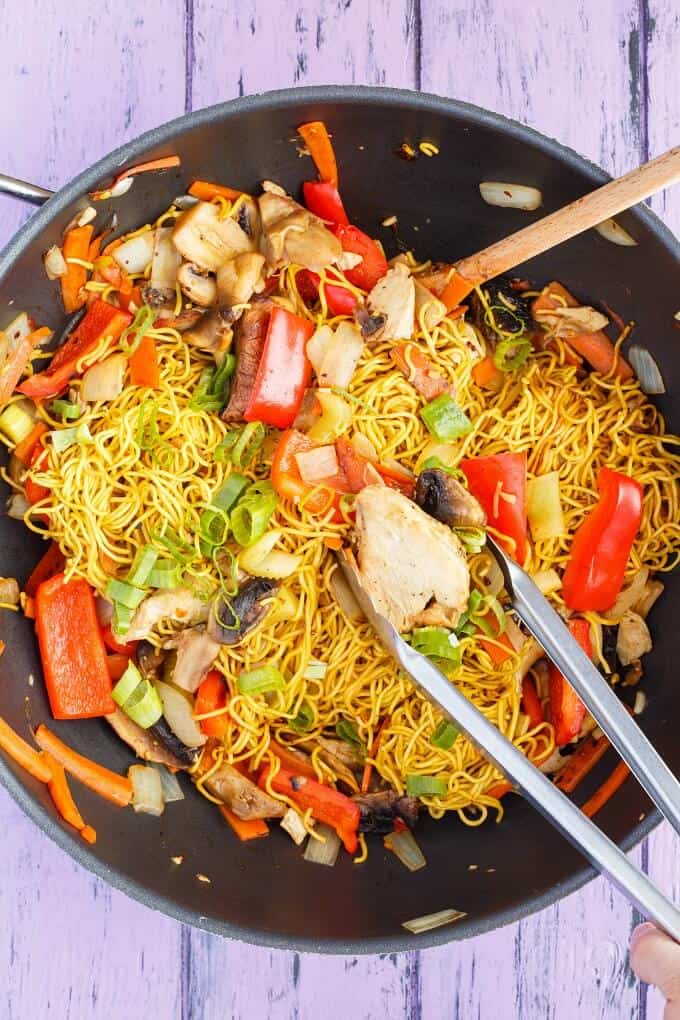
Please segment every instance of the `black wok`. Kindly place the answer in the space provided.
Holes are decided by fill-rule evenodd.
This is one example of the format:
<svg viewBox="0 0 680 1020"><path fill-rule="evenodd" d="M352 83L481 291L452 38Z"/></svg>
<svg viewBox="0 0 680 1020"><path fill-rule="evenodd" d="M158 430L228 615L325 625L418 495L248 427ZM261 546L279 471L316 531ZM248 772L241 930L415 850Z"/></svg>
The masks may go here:
<svg viewBox="0 0 680 1020"><path fill-rule="evenodd" d="M368 863L358 868L343 854L334 870L307 864L287 836L278 832L253 845L236 842L220 815L186 784L186 801L170 805L160 820L117 809L81 788L76 792L84 814L99 832L96 847L87 847L56 815L44 788L2 756L0 779L25 812L74 859L145 904L212 932L274 946L324 952L391 952L471 936L523 917L581 886L594 873L528 804L510 796L503 824L468 829L452 818L438 824L426 819L419 836L429 866L412 876L377 842L372 842ZM7 302L56 327L63 318L56 285L47 282L40 256L60 235L86 192L109 183L120 167L174 152L181 156L181 169L140 176L127 195L113 202L123 231L157 216L197 176L251 189L266 177L294 192L314 171L310 160L298 157L294 126L306 120L323 117L334 136L345 204L353 220L390 244L391 234L379 223L396 212L401 238L423 255L446 260L471 253L541 214L490 208L479 199L478 184L484 179L517 181L542 188L545 214L578 197L606 179L606 173L563 146L513 122L471 106L429 96L391 90L335 87L292 90L243 99L186 116L147 134L106 157L56 194L21 230L0 256L0 293L5 321L12 317ZM636 319L638 341L647 345L662 367L669 395L658 400L672 431L680 431L678 332L674 327L680 248L668 230L644 207L620 217L639 247L617 247L590 231L522 268L537 280L559 279L586 300L604 299L626 319ZM675 573L653 615L654 648L646 668L649 704L641 723L672 768L680 772L680 746L674 721L680 713L675 656L680 577ZM0 615L0 636L8 645L0 661L0 714L20 732L50 717L42 686L36 644L30 622L13 613ZM597 818L605 831L626 849L634 846L659 819L635 782L630 779ZM127 770L131 755L102 720L53 726L73 747L119 771ZM43 546L19 523L0 517L0 573L25 579ZM402 921L449 907L467 912L465 920L416 938L401 928ZM434 140L441 154L408 162L394 156L402 141ZM578 792L586 797L614 764L609 756ZM212 877L210 886L196 880L197 871ZM184 854L181 867L169 858Z"/></svg>

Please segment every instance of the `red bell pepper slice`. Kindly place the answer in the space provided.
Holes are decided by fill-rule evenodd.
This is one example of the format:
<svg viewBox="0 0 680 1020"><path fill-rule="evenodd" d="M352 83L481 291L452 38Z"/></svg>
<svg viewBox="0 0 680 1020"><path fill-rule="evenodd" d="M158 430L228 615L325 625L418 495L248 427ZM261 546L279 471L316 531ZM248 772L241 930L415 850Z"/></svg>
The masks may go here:
<svg viewBox="0 0 680 1020"><path fill-rule="evenodd" d="M597 485L600 496L598 503L588 514L574 535L569 561L564 574L562 592L566 604L570 609L582 611L592 610L603 612L612 606L622 588L625 571L632 545L639 528L642 514L643 490L640 484L628 476L604 467L598 472Z"/></svg>
<svg viewBox="0 0 680 1020"><path fill-rule="evenodd" d="M97 618L93 590L83 579L74 578L66 583L62 573L40 584L35 600L36 628L47 691L53 716L57 719L89 718L111 714L116 710L111 695L111 684L105 647Z"/></svg>
<svg viewBox="0 0 680 1020"><path fill-rule="evenodd" d="M262 355L248 405L244 414L245 421L260 421L283 429L291 425L297 415L311 377L311 365L306 354L306 344L314 331L314 323L275 305L270 316Z"/></svg>
<svg viewBox="0 0 680 1020"><path fill-rule="evenodd" d="M537 694L535 686L531 677L527 674L522 681L522 707L525 714L529 717L530 727L532 729L539 725L543 720L543 712L541 702Z"/></svg>
<svg viewBox="0 0 680 1020"><path fill-rule="evenodd" d="M63 572L65 564L65 558L56 541L52 541L46 551L33 570L24 586L24 593L31 598L35 598L39 586L54 575Z"/></svg>
<svg viewBox="0 0 680 1020"><path fill-rule="evenodd" d="M356 295L345 287L326 283L324 289L328 309L332 315L351 315L357 304ZM296 274L296 282L300 295L306 303L311 305L318 299L320 279L319 275L310 270L302 269Z"/></svg>
<svg viewBox="0 0 680 1020"><path fill-rule="evenodd" d="M314 491L314 487L303 481L297 466L295 454L315 449L319 445L297 430L292 429L282 433L273 456L271 472L271 481L275 490L283 498L299 504L304 499L304 509L311 514L323 514L329 510L331 506L335 507L337 520L343 520L338 508L342 494L352 491L343 472L330 479L324 479L323 486ZM333 497L328 493L329 488L335 491Z"/></svg>
<svg viewBox="0 0 680 1020"><path fill-rule="evenodd" d="M50 495L50 489L35 482L30 477L26 477L24 481L24 487L26 499L29 503L34 504L46 498ZM35 447L31 456L29 466L29 470L35 468L39 470L45 466L44 462L48 459L48 452L39 442Z"/></svg>
<svg viewBox="0 0 680 1020"><path fill-rule="evenodd" d="M305 205L312 213L329 223L348 226L350 222L343 205L342 200L336 187L329 181L313 181L303 183L303 190Z"/></svg>
<svg viewBox="0 0 680 1020"><path fill-rule="evenodd" d="M138 645L138 641L132 641L128 643L123 643L116 639L113 633L110 625L101 628L102 637L106 648L113 652L126 656L127 658L131 658L134 654Z"/></svg>
<svg viewBox="0 0 680 1020"><path fill-rule="evenodd" d="M585 706L571 686L555 665L551 662L549 672L549 685L551 721L555 730L555 742L558 747L564 746L578 736L585 717ZM588 620L576 618L569 621L569 630L589 657L592 658L592 648Z"/></svg>
<svg viewBox="0 0 680 1020"><path fill-rule="evenodd" d="M25 380L18 388L20 392L35 399L44 399L58 395L67 385L70 379L78 373L77 363L86 355L94 351L107 336L111 343L115 342L132 321L133 316L103 300L98 298L89 307L85 316L63 346L56 351L47 369Z"/></svg>
<svg viewBox="0 0 680 1020"><path fill-rule="evenodd" d="M357 833L360 816L359 808L350 798L328 786L323 785L312 779L299 776L282 768L271 781L271 786L275 791L286 795L297 804L303 812L311 808L312 817L334 828L348 853L355 854L358 846ZM266 788L266 782L269 771L268 767L261 773L259 784L262 788ZM297 790L291 782L295 777Z"/></svg>
<svg viewBox="0 0 680 1020"><path fill-rule="evenodd" d="M342 245L343 251L354 253L360 255L362 260L358 265L351 269L344 271L344 275L350 283L368 292L373 289L375 285L388 271L388 263L383 253L376 243L366 234L355 226L351 225L346 226L338 225L332 229Z"/></svg>
<svg viewBox="0 0 680 1020"><path fill-rule="evenodd" d="M347 481L349 491L357 493L367 486L376 483L375 471L386 485L412 498L415 490L415 479L388 466L380 463L371 461L359 454L351 442L344 437L338 437L335 442L336 452L341 470Z"/></svg>
<svg viewBox="0 0 680 1020"><path fill-rule="evenodd" d="M527 523L526 506L526 453L509 453L462 460L460 466L467 478L470 491L481 504L486 514L489 525L496 531L507 537L512 541L499 543L522 565L526 554Z"/></svg>
<svg viewBox="0 0 680 1020"><path fill-rule="evenodd" d="M197 716L226 707L228 691L223 675L218 670L210 670L200 685L197 691L194 706L194 714ZM223 738L228 730L229 722L226 714L200 720L199 725L202 732L208 736L219 738Z"/></svg>

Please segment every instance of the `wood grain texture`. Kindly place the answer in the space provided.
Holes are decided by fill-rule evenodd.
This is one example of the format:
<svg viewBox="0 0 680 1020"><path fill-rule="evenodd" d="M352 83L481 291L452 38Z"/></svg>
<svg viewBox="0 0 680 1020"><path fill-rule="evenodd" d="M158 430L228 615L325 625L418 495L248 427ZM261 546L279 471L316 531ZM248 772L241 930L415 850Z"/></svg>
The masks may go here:
<svg viewBox="0 0 680 1020"><path fill-rule="evenodd" d="M120 4L72 0L67 10L53 0L0 0L0 56L11 99L0 108L1 170L54 187L113 146L178 113L240 94L299 83L352 82L426 88L518 117L619 173L677 143L680 132L677 73L680 56L680 16L668 0L577 0L569 5L526 4L523 0L275 0L149 0L126 11ZM0 992L1 1020L124 1020L137 1014L184 1020L331 1020L396 1018L526 1020L589 1018L661 1020L659 996L635 985L626 965L626 943L635 918L628 905L601 880L527 921L465 943L396 957L326 958L271 951L229 942L183 927L125 898L72 863L22 816L6 794L0 791L0 826L7 835L0 891L0 964L6 979ZM662 826L635 855L661 885L678 897L678 842ZM21 206L0 198L0 244L5 242L27 213ZM676 230L680 227L679 189L653 204Z"/></svg>

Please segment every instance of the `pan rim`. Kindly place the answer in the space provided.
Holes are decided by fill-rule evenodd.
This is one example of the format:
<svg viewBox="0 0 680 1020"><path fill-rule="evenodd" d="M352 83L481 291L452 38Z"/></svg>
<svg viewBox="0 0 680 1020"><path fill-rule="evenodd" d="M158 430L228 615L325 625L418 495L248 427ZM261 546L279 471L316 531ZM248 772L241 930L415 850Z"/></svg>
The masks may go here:
<svg viewBox="0 0 680 1020"><path fill-rule="evenodd" d="M393 108L406 107L464 119L493 128L544 151L549 157L587 174L595 185L612 179L600 166L558 141L512 119L477 106L429 93L375 86L326 85L289 88L245 96L185 114L148 131L110 152L59 189L14 235L0 253L0 284L24 250L53 220L71 204L151 148L164 145L189 128L206 126L246 112L276 109L292 109L303 103L351 105L358 102ZM207 917L182 906L168 896L155 893L123 872L105 864L88 845L69 832L47 812L5 760L0 757L0 781L17 805L45 834L81 866L140 903L188 925L225 937L264 947L299 952L336 955L362 955L403 952L443 945L505 927L553 904L581 888L598 874L586 864L568 879L544 892L481 919L468 919L416 936L404 931L388 937L370 937L362 939L327 938L322 941L297 935L277 933ZM628 210L630 215L644 224L680 265L680 241L649 207L640 204ZM656 807L619 843L626 853L640 843L662 819Z"/></svg>

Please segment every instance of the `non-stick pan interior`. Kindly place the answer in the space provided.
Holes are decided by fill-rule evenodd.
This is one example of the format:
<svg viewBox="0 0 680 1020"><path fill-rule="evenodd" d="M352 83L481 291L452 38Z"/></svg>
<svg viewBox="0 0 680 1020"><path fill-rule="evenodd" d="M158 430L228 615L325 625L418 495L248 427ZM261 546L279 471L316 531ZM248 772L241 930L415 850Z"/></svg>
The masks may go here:
<svg viewBox="0 0 680 1020"><path fill-rule="evenodd" d="M470 253L588 191L605 178L602 172L562 147L512 123L474 109L430 97L380 90L315 89L257 97L203 112L154 132L105 160L62 192L32 219L0 258L0 296L4 321L17 309L26 309L41 323L60 324L57 287L46 280L40 256L60 235L84 192L109 181L118 167L157 155L177 152L183 161L180 170L139 177L128 195L111 203L124 231L155 217L198 176L253 190L266 177L297 193L302 180L313 177L312 161L299 155L295 124L322 117L331 129L339 163L342 196L352 219L395 250L395 237L380 221L396 214L399 240L423 257L449 259ZM115 808L79 787L77 794L85 816L98 832L97 846L88 849L56 816L42 787L2 759L0 774L23 808L74 857L132 895L195 925L253 941L332 952L390 951L471 935L517 918L575 888L587 876L582 858L520 798L507 797L504 821L470 829L452 818L440 823L425 820L419 836L429 867L412 875L374 839L367 864L356 866L343 854L334 870L306 864L286 834L277 832L251 845L237 842L218 813L182 780L187 796L157 820ZM621 221L639 242L638 247L616 247L591 231L521 268L538 281L558 278L584 299L603 299L625 319L638 322L636 337L660 362L669 395L659 401L670 428L680 432L678 334L672 322L677 306L678 245L649 213L632 212ZM674 610L679 598L677 573L651 617L655 651L648 657L645 682L649 703L641 723L675 771L680 770L680 748L673 723L679 712L680 692L674 674ZM20 731L49 718L32 626L19 615L2 613L0 635L8 647L0 660L0 714ZM597 818L609 836L629 847L649 826L650 803L630 779ZM102 721L52 725L75 748L121 772L131 763L131 755ZM0 574L25 578L44 547L18 521L0 517ZM536 213L494 209L482 202L477 185L484 179L527 183L541 188L545 205ZM466 919L416 940L401 927L404 920L450 907L466 912ZM406 161L395 154L404 140L415 146L423 139L437 143L439 155ZM609 755L578 792L584 799L614 764ZM211 877L211 885L196 880L197 872Z"/></svg>

